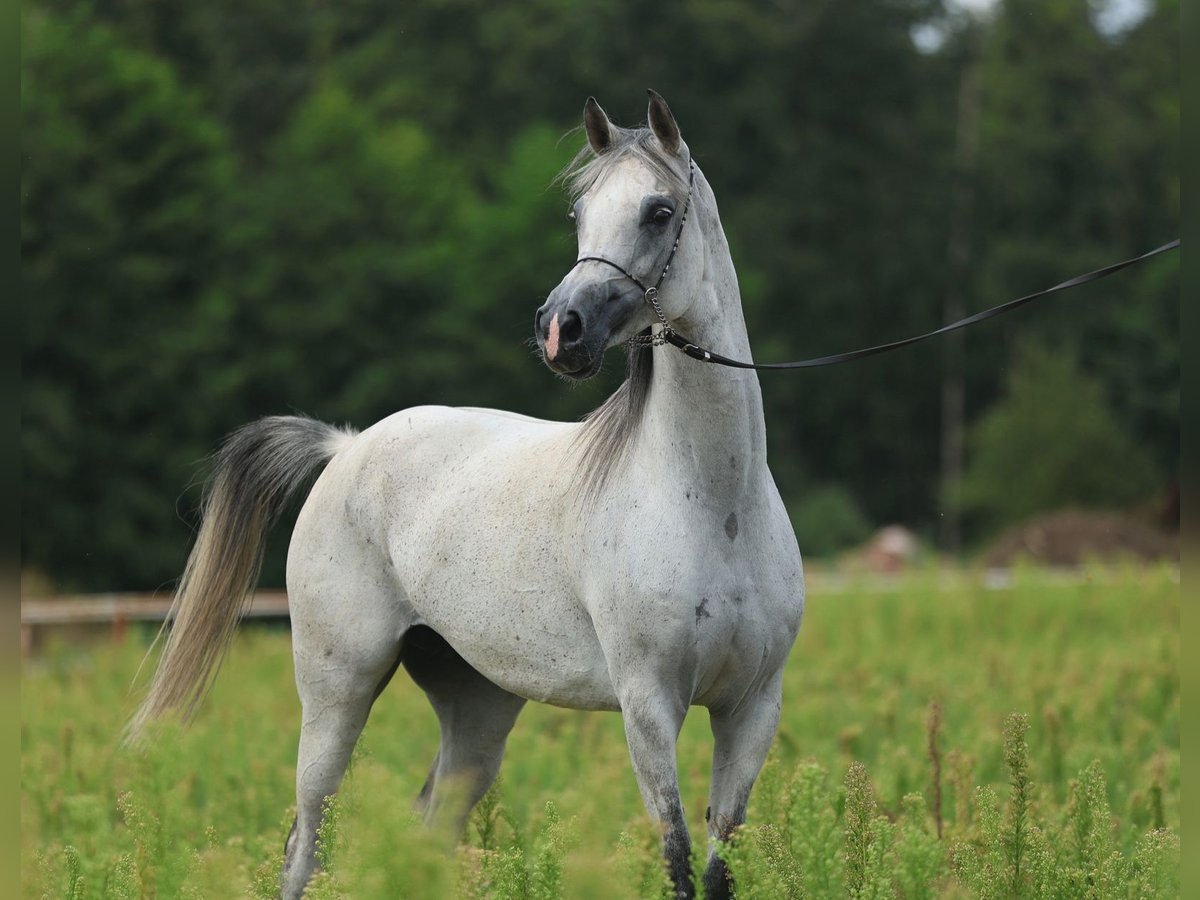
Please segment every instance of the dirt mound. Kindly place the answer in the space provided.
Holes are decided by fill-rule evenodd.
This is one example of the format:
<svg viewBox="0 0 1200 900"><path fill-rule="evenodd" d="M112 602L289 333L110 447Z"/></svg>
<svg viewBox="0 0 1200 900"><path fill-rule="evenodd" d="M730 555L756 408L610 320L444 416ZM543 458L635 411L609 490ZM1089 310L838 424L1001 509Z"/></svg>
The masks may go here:
<svg viewBox="0 0 1200 900"><path fill-rule="evenodd" d="M1178 542L1176 537L1156 530L1122 515L1065 511L1037 517L1009 529L984 552L982 559L987 567L1004 567L1023 559L1051 566L1075 566L1090 561L1101 561L1178 559Z"/></svg>

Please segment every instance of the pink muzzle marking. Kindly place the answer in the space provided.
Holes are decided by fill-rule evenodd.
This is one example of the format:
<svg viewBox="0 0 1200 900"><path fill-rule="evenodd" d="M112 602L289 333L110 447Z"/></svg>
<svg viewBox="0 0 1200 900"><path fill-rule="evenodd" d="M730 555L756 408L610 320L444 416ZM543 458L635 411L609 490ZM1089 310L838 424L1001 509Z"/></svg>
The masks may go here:
<svg viewBox="0 0 1200 900"><path fill-rule="evenodd" d="M553 317L550 323L547 337L545 343L545 352L548 359L552 360L556 358L559 347L559 337L560 329L557 312Z"/></svg>

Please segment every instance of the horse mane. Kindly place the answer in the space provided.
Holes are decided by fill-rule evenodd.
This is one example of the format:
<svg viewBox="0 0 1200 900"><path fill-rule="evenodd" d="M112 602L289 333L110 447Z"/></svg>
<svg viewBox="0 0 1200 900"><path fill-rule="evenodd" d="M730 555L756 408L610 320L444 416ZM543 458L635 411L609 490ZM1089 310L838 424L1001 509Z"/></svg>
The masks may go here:
<svg viewBox="0 0 1200 900"><path fill-rule="evenodd" d="M585 417L574 443L578 455L582 484L582 495L586 503L595 500L620 463L638 431L649 394L653 373L653 348L645 343L628 344L627 377L612 395ZM682 191L687 191L687 179L676 169L677 163L665 153L649 128L628 129L613 125L613 146L602 155L596 156L587 142L554 180L565 187L572 202L580 198L624 159L634 158L642 162L657 176Z"/></svg>
<svg viewBox="0 0 1200 900"><path fill-rule="evenodd" d="M616 390L597 408L585 416L573 445L578 454L582 485L582 494L586 502L594 500L612 475L638 431L649 394L653 373L653 348L646 344L634 344L627 347L628 358L627 377Z"/></svg>

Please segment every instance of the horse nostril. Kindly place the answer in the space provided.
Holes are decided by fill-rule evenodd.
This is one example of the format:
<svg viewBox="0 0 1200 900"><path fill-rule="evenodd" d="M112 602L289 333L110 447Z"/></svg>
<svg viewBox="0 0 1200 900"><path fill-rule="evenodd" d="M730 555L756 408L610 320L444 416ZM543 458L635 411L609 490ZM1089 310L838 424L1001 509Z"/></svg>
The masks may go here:
<svg viewBox="0 0 1200 900"><path fill-rule="evenodd" d="M547 310L547 306L544 305L535 312L535 334L544 334L546 327L545 321Z"/></svg>
<svg viewBox="0 0 1200 900"><path fill-rule="evenodd" d="M577 343L582 336L583 331L583 327L581 319L577 312L573 310L569 310L561 317L560 328L561 342L565 345L571 345Z"/></svg>

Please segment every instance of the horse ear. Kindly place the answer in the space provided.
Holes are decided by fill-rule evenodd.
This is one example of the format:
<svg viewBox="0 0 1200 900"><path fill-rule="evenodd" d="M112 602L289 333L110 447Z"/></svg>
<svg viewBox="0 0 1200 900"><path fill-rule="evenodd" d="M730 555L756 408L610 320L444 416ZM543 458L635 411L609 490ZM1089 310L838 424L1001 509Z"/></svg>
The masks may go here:
<svg viewBox="0 0 1200 900"><path fill-rule="evenodd" d="M681 139L680 130L665 100L654 90L648 89L649 100L648 113L648 122L653 133L665 150L673 154L678 151Z"/></svg>
<svg viewBox="0 0 1200 900"><path fill-rule="evenodd" d="M585 103L584 112L584 125L588 140L592 150L597 155L601 155L611 149L615 141L615 135L613 127L605 112L600 106L594 97L589 97Z"/></svg>

